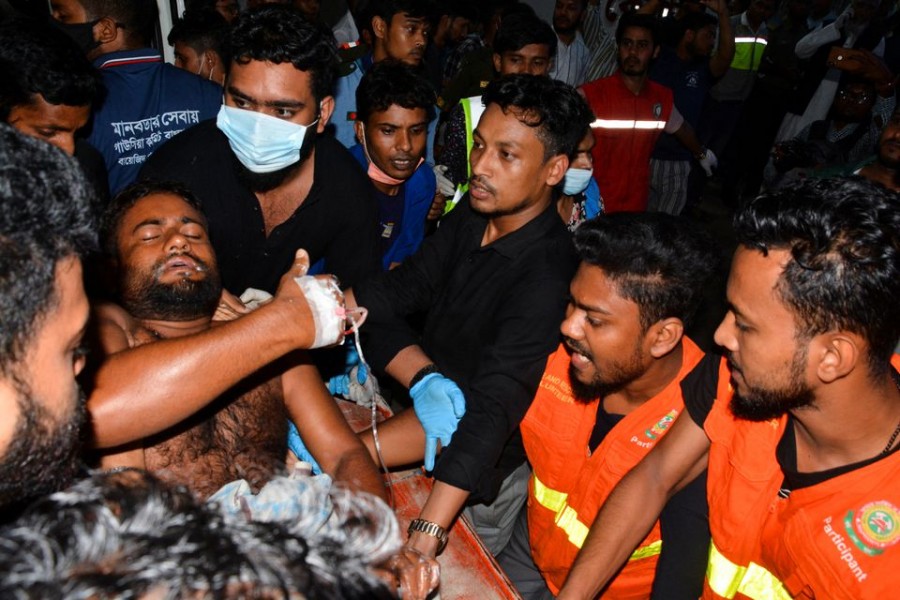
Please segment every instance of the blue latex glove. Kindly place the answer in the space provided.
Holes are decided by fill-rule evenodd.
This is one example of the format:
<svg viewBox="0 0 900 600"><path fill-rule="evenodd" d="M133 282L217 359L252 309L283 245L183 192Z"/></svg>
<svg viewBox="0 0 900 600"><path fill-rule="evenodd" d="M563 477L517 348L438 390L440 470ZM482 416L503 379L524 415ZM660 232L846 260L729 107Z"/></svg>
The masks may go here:
<svg viewBox="0 0 900 600"><path fill-rule="evenodd" d="M327 387L332 395L337 395L345 397L349 397L350 393L350 373L353 367L359 366L356 377L359 384L364 385L368 378L368 372L366 366L361 363L359 355L352 340L348 340L345 361L345 370L343 374L337 375L330 378L327 383Z"/></svg>
<svg viewBox="0 0 900 600"><path fill-rule="evenodd" d="M432 373L426 376L409 390L416 414L425 431L426 437L424 463L427 471L433 471L438 439L444 449L448 446L460 420L465 412L465 397L455 382L438 373Z"/></svg>
<svg viewBox="0 0 900 600"><path fill-rule="evenodd" d="M289 421L288 444L289 449L296 455L299 460L306 462L312 465L312 471L313 475L318 475L324 473L316 460L307 449L301 438L295 425Z"/></svg>

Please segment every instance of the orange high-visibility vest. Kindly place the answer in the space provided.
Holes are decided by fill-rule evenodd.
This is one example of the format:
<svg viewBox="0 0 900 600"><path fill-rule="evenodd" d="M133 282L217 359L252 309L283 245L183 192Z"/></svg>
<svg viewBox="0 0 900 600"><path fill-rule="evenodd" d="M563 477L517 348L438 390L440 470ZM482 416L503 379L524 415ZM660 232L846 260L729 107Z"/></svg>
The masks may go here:
<svg viewBox="0 0 900 600"><path fill-rule="evenodd" d="M534 473L529 485L528 522L533 559L553 592L558 593L579 551L600 507L614 487L628 471L642 459L666 432L684 408L680 382L702 358L703 352L687 337L683 343L683 364L676 378L657 395L623 418L592 454L588 446L595 423L600 398L586 404L574 401L568 375L570 356L562 345L549 359L536 396L520 427L525 448ZM649 596L661 545L658 521L623 569L609 585L603 596L613 598L645 598Z"/></svg>
<svg viewBox="0 0 900 600"><path fill-rule="evenodd" d="M731 395L730 374L723 359L720 369L717 398L704 426L711 441L708 472L708 497L712 541L703 598L745 598L775 600L794 598L861 599L896 598L900 566L900 452L809 487L793 490L786 499L777 495L784 478L776 457L776 448L789 422L787 416L759 423L735 418L729 410ZM894 357L893 365L900 368L900 358Z"/></svg>

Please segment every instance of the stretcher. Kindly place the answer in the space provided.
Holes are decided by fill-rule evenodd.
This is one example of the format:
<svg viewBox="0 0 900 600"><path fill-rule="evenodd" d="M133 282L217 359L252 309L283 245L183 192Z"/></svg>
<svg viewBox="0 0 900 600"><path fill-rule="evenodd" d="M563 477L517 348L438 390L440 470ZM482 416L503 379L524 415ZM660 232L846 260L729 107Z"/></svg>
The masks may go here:
<svg viewBox="0 0 900 600"><path fill-rule="evenodd" d="M483 545L472 527L464 517L460 517L450 531L449 541L444 551L437 559L441 569L441 582L435 598L443 600L515 600L521 598L493 557ZM402 531L406 531L411 520L419 515L432 489L433 480L425 476L421 469L411 469L402 471L392 472L389 476L395 511ZM338 399L338 404L353 429L358 432L370 428L371 411L352 402ZM390 416L382 412L378 416L378 422Z"/></svg>

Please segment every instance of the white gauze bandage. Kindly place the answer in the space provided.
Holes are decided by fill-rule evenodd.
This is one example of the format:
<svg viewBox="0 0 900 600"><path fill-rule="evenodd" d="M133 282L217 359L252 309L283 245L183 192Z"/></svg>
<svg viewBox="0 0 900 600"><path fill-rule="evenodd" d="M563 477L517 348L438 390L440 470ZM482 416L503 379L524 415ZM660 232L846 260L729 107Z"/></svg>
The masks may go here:
<svg viewBox="0 0 900 600"><path fill-rule="evenodd" d="M318 348L332 345L342 342L344 338L344 324L346 312L343 302L343 294L334 279L329 277L319 278L312 276L303 276L294 279L301 289L311 309L315 327L315 336L314 343L310 348Z"/></svg>

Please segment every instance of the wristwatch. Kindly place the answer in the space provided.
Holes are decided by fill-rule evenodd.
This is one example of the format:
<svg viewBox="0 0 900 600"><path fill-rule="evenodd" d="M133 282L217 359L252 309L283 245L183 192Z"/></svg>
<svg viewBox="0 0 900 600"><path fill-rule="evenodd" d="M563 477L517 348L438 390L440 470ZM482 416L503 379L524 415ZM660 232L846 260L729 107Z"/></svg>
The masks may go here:
<svg viewBox="0 0 900 600"><path fill-rule="evenodd" d="M410 536L415 532L422 533L436 538L439 542L436 554L440 554L445 547L448 541L448 534L445 529L436 523L422 519L416 518L411 521L408 530Z"/></svg>

